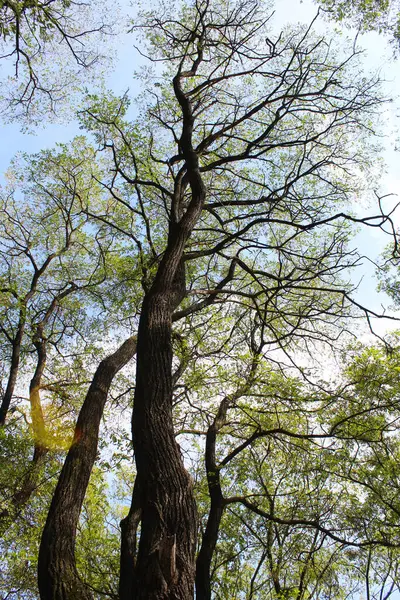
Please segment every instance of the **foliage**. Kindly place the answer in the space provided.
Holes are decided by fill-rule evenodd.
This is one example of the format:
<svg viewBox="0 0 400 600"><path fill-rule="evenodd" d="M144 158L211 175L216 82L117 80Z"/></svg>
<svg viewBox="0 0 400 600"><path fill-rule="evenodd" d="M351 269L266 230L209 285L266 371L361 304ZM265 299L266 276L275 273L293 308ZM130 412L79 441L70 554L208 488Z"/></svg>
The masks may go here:
<svg viewBox="0 0 400 600"><path fill-rule="evenodd" d="M99 42L104 45L106 35L112 32L110 18L104 14L101 3L93 2L88 3L69 0L2 0L0 4L0 55L6 75L2 81L2 92L0 96L0 111L6 120L16 119L23 123L38 123L46 116L54 115L63 106L68 108L68 103L83 81L88 81L92 75L91 71L96 64L99 68L106 63L105 54L99 52Z"/></svg>
<svg viewBox="0 0 400 600"><path fill-rule="evenodd" d="M327 15L331 18L357 28L360 32L371 31L377 31L388 36L397 49L400 37L400 7L397 0L351 0L350 2L329 0L318 0L318 2L323 8Z"/></svg>
<svg viewBox="0 0 400 600"><path fill-rule="evenodd" d="M15 600L23 599L28 600L37 598L37 555L40 538L46 515L44 508L49 505L64 457L62 453L52 453L43 469L40 481L27 509L14 521L8 521L6 528L2 527L1 556L0 597ZM96 469L93 474L83 509L77 539L77 549L78 565L88 583L102 590L109 592L117 590L119 540L117 507L107 492L106 473ZM1 480L2 498L1 509L7 500L7 495L12 494L11 485L17 484L29 460L29 452L31 441L29 433L26 429L21 431L20 422L9 425L9 436L5 440L2 433ZM103 598L102 593L95 598Z"/></svg>

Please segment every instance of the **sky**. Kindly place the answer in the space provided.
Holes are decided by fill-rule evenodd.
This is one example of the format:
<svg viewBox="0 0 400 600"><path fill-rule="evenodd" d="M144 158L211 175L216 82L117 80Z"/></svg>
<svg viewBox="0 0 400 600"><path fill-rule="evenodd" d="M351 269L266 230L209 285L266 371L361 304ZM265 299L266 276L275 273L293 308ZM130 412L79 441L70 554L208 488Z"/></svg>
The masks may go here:
<svg viewBox="0 0 400 600"><path fill-rule="evenodd" d="M23 132L19 124L2 125L2 143L0 147L0 182L13 156L20 151L31 153L53 146L56 142L67 142L75 136L82 133L76 120L72 118L66 123L44 123L29 133ZM376 33L358 36L357 43L365 49L363 60L366 70L379 71L385 81L384 90L389 97L400 96L400 59L396 61L392 59L392 49L385 38ZM395 149L398 135L400 109L398 97L386 110L386 119L385 136L382 140L386 165L386 174L381 178L378 195L393 194L385 203L386 207L393 206L400 198L400 174L398 168L398 153ZM113 66L105 77L105 87L122 94L128 89L134 94L136 85L134 73L141 59L134 47L134 36L126 33L117 37L113 40L115 55ZM355 298L375 311L381 312L381 304L389 305L390 301L384 294L377 292L373 265L366 259L364 265L353 276L353 284L360 284ZM286 25L290 14L290 22L297 22L309 23L317 12L317 5L310 0L280 0L276 4L272 21L277 30ZM383 250L388 240L380 231L369 229L368 232L363 232L358 235L355 242L361 253L375 260ZM316 30L322 34L339 28L319 18L315 26ZM381 334L393 327L393 323L385 320L376 322L376 331ZM123 15L127 10L133 16L128 0L122 0L120 7L121 23L127 23ZM343 35L354 39L355 31L346 30ZM400 226L400 210L394 220ZM372 207L366 211L375 212Z"/></svg>

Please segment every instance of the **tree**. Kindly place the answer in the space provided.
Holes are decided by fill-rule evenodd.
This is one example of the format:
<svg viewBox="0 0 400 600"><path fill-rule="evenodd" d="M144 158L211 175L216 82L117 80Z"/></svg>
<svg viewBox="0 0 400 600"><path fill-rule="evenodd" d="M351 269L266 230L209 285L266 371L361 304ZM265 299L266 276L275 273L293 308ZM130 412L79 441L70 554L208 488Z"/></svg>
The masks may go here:
<svg viewBox="0 0 400 600"><path fill-rule="evenodd" d="M72 293L76 295L96 288L105 280L104 259L107 252L107 241L101 246L99 237L87 235L87 218L82 212L81 203L86 201L89 194L96 195L96 190L90 182L90 160L94 151L78 140L67 159L64 147L57 153L44 152L9 171L10 185L2 191L1 204L1 293L6 300L2 304L2 319L1 332L5 356L9 361L9 370L0 410L0 424L4 425L17 380L19 366L26 328L38 355L35 379L32 385L32 394L40 387L42 374L46 359L46 348L53 337L60 342L63 336L74 335L73 319L65 304L65 315L61 307ZM17 181L25 197L22 201L17 196L16 185ZM55 164L58 171L54 175Z"/></svg>
<svg viewBox="0 0 400 600"><path fill-rule="evenodd" d="M10 379L14 387L12 393L1 395L4 420L1 429L1 465L0 528L3 539L1 546L3 579L0 580L0 596L34 598L38 542L45 520L43 505L51 497L62 463L61 458L71 444L76 416L82 403L81 397L93 374L93 366L104 354L108 334L123 322L130 327L122 304L118 310L116 297L123 289L130 294L130 312L135 292L120 263L124 253L114 234L109 235L100 224L90 224L84 208L90 203L92 207L101 205L100 187L95 185L96 168L93 148L78 137L68 147L60 145L54 150L17 158L8 172L9 184L1 193L1 246L0 279L2 288L1 303L1 336L4 371L4 391L10 390ZM92 510L90 526L81 525L79 539L93 540L93 530L103 541L111 537L106 526L95 528L93 521L99 514ZM107 359L102 372L95 380L101 387L110 375ZM107 314L107 305L111 302L114 308L113 316ZM17 553L18 539L26 550ZM96 584L92 569L87 581ZM86 500L86 509L90 499L92 484ZM102 477L95 480L106 488ZM83 563L78 552L78 564ZM19 361L12 360L17 353ZM97 546L101 545L95 536Z"/></svg>
<svg viewBox="0 0 400 600"><path fill-rule="evenodd" d="M397 519L397 482L389 483L398 447L395 424L398 418L397 399L398 388L396 374L398 362L397 349L388 357L384 349L376 347L354 349L346 353L345 361L350 367L343 372L341 385L328 394L329 383L312 388L299 386L299 381L286 382L275 376L276 391L271 377L263 376L265 388L230 410L229 431L218 443L220 455L214 472L220 472L219 491L224 490L225 516L229 524L223 525L213 563L214 595L222 598L234 596L238 588L245 589L250 596L266 598L287 597L301 599L315 596L333 598L354 597L363 592L370 598L390 596L399 585L395 562L398 555L396 536L385 527ZM377 533L383 547L372 542ZM230 479L222 478L228 466Z"/></svg>
<svg viewBox="0 0 400 600"><path fill-rule="evenodd" d="M138 482L132 505L140 507L140 539L132 573L133 598L192 598L197 527L194 489L175 440L173 413L173 323L186 318L190 333L182 338L190 340L204 309L228 321L231 305L239 304L241 312L231 312L234 322L220 332L219 346L250 339L250 368L241 366L240 386L224 396L210 432L207 466L212 512L219 470L212 470L212 439L225 423L225 414L243 394L249 394L258 363L275 347L288 354L295 343L304 348L318 340L332 345L354 307L348 285L339 279L341 272L357 263L357 255L346 247L351 232L347 224L358 219L338 209L338 205L353 198L358 181L351 168L364 164L368 137L374 113L381 101L375 89L377 82L357 77L350 65L356 54L343 60L333 59L329 43L312 35L311 29L291 31L272 42L268 36L268 18L256 2L234 5L200 2L186 8L179 20L165 9L163 14L144 13L134 26L147 33L149 59L163 63L166 75L155 77L160 90L148 104L137 122L131 124L125 120L126 101L93 99L83 118L112 161L113 176L102 184L116 202L121 202L136 221L135 228L141 235L136 247L143 265L144 294L138 329L136 378L132 431ZM201 581L197 588L198 598L209 597L209 590L201 590L210 572L210 561L217 536L220 516L210 515L213 540L202 565L209 529L205 531L197 565ZM51 571L55 584L41 590L42 598L56 598L64 575L43 562L39 566L44 581ZM378 227L389 220L384 214L361 221ZM227 502L217 493L217 514ZM101 220L112 223L110 215L98 215ZM256 438L255 434L244 443L248 447ZM42 548L50 543L45 536Z"/></svg>
<svg viewBox="0 0 400 600"><path fill-rule="evenodd" d="M67 455L54 495L43 533L39 558L39 588L42 596L91 598L92 594L79 579L75 563L74 548L76 532L80 513L95 460L97 451L99 427L109 389L113 379L118 372L132 357L136 351L136 338L129 338L116 352L102 361L95 374L79 415L76 425L74 439Z"/></svg>
<svg viewBox="0 0 400 600"><path fill-rule="evenodd" d="M209 600L214 582L221 582L228 594L256 596L263 580L267 580L265 598L307 598L311 593L340 598L338 584L351 566L353 574L365 561L364 549L396 552L398 538L387 499L381 504L374 493L366 504L357 500L356 490L368 488L373 465L369 452L383 438L382 455L388 446L387 406L373 401L365 414L359 407L366 399L348 380L328 385L307 373L310 355L337 348L356 317L374 314L355 302L347 274L361 259L351 245L352 223L393 229L391 218L379 209L374 216L360 218L351 209L372 181L374 123L382 103L378 80L362 76L356 50L343 56L310 28L289 28L276 38L269 29L269 15L258 1L232 2L199 0L182 8L158 6L155 12L141 12L132 27L143 34L143 51L156 66L144 75L152 93L144 97L137 120L127 120L128 98L90 96L81 121L99 145L92 181L100 189L101 202L82 202L82 213L119 239L119 250L132 272L133 303L128 308L138 324L132 429L136 474L131 506L121 524L120 599L193 598L196 578L196 597ZM39 585L42 600L96 597L77 571L74 553L78 517L96 452L99 423L106 398L92 402L89 392L80 412L73 445L69 449L51 505L39 552ZM368 468L357 462L359 445L369 458ZM392 517L384 524L381 517L384 504ZM197 509L201 509L201 536L198 540ZM334 446L341 460L332 457L329 444ZM204 456L204 476L199 475ZM245 523L246 533L237 532Z"/></svg>

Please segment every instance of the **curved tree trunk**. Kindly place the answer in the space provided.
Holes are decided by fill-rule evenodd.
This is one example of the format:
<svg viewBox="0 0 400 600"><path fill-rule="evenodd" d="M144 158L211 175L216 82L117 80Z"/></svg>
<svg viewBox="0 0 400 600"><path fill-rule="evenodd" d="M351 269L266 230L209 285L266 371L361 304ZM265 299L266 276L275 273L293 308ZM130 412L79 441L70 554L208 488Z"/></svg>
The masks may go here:
<svg viewBox="0 0 400 600"><path fill-rule="evenodd" d="M71 285L52 300L43 318L36 326L36 330L32 340L36 350L37 356L36 368L29 387L29 396L34 446L34 452L32 460L24 477L21 485L12 497L9 508L0 513L0 520L15 518L19 512L27 503L37 486L42 465L49 449L48 434L43 413L40 395L40 390L47 359L47 341L44 335L44 327L53 313L59 301L77 289L75 285ZM21 312L18 334L15 339L18 343L14 348L20 348L24 329L23 311ZM13 377L15 385L18 370L20 349L18 349L18 360L14 365L14 372ZM7 402L4 417L5 418L13 392L13 385Z"/></svg>
<svg viewBox="0 0 400 600"><path fill-rule="evenodd" d="M12 345L12 351L9 375L7 386L1 402L0 411L0 426L4 426L14 391L17 379L20 361L21 347L25 329L28 303L36 291L37 285L40 278L45 272L56 255L54 252L46 258L40 268L36 266L30 254L29 254L34 266L34 272L29 290L22 299L17 294L12 293L21 305L16 333L14 338L5 334ZM43 331L43 327L53 311L58 301L77 288L73 283L68 289L60 293L57 297L53 299L46 313L44 318L38 327Z"/></svg>
<svg viewBox="0 0 400 600"><path fill-rule="evenodd" d="M75 565L75 540L78 521L90 476L97 453L99 427L109 389L114 377L122 367L126 365L136 352L136 337L131 337L113 354L101 362L94 376L78 418L72 445L66 457L52 501L43 533L39 551L38 580L41 600L89 600L93 595L80 579Z"/></svg>
<svg viewBox="0 0 400 600"><path fill-rule="evenodd" d="M182 85L185 78L194 76L201 59L201 45L199 45L199 56L194 61L191 70L183 72L179 69L173 81L175 95L182 111L182 131L179 144L185 163L176 178L172 197L168 240L164 254L153 283L143 302L138 334L136 386L132 419L132 430L137 470L141 486L141 532L134 581L133 600L192 600L194 593L196 539L197 535L197 514L191 479L185 468L175 439L172 414L173 379L172 374L172 314L185 296L185 283L184 254L185 246L201 214L206 196L206 189L200 173L199 160L192 141L194 121L193 106ZM190 200L184 195L190 185Z"/></svg>
<svg viewBox="0 0 400 600"><path fill-rule="evenodd" d="M35 450L47 452L48 446L48 437L40 397L40 389L47 358L47 352L46 341L43 337L43 323L37 327L36 335L33 341L37 354L37 362L35 372L30 384L29 393L33 435L34 438Z"/></svg>

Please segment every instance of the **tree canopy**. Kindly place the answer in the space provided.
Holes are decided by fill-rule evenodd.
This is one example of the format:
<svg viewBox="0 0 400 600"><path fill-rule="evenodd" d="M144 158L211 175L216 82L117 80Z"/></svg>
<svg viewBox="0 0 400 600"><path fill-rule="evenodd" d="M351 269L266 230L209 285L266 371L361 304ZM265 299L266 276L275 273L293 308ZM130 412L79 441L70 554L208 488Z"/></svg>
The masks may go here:
<svg viewBox="0 0 400 600"><path fill-rule="evenodd" d="M76 91L89 77L93 66L97 63L104 65L105 56L100 50L99 40L104 43L104 36L112 33L113 20L104 14L103 4L92 1L88 3L71 0L3 0L0 4L0 59L3 73L0 100L0 114L7 120L16 119L25 123L35 123L66 106Z"/></svg>
<svg viewBox="0 0 400 600"><path fill-rule="evenodd" d="M136 75L143 91L135 98L91 91L78 115L84 134L66 145L14 158L0 196L0 343L2 351L0 528L2 532L0 597L49 600L230 599L285 600L387 598L399 590L399 382L399 336L363 343L356 339L382 315L360 302L353 275L363 260L354 238L358 230L380 230L389 244L379 267L381 283L397 303L398 248L393 212L387 212L377 186L379 117L386 102L378 76L364 73L359 50L315 31L315 20L308 25L291 24L279 33L271 26L272 6L259 0L199 0L139 9L129 27L148 66ZM80 11L79 4L24 4L18 14L38 35L53 40L53 26L46 30L53 10ZM13 5L5 4L5 42L15 35ZM363 212L366 198L375 208Z"/></svg>

